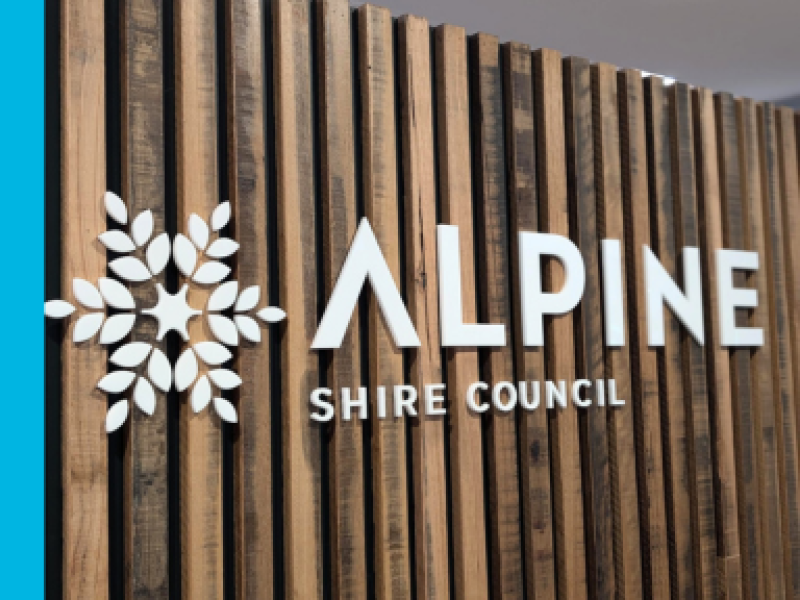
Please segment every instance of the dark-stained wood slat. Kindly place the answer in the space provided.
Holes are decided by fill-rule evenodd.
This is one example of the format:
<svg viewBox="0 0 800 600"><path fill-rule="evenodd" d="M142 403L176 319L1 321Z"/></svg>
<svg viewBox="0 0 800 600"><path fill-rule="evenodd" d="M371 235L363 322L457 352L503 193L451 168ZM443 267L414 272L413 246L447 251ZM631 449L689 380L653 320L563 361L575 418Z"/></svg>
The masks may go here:
<svg viewBox="0 0 800 600"><path fill-rule="evenodd" d="M786 275L787 263L783 241L784 218L780 194L777 137L774 106L769 103L758 107L759 149L766 244L766 259L769 277L768 290L771 324L772 364L771 368L772 378L776 382L775 429L778 444L777 455L781 475L780 488L784 572L787 597L800 594L800 566L798 562L800 547L800 528L798 524L798 482L797 441L795 423L795 387L792 358L788 280Z"/></svg>
<svg viewBox="0 0 800 600"><path fill-rule="evenodd" d="M643 596L640 541L640 525L636 478L636 450L633 401L630 372L629 333L626 329L626 347L605 347L605 378L615 380L618 397L626 401L625 407L609 410L607 417L608 425L609 465L613 515L614 568L617 598L635 599ZM625 222L622 193L617 78L617 69L612 65L602 63L592 66L592 81L594 104L594 152L598 224L597 239L612 239L621 241L622 265L622 281L626 281L626 271L631 267L626 263L625 238ZM623 286L622 294L625 311L628 303Z"/></svg>
<svg viewBox="0 0 800 600"><path fill-rule="evenodd" d="M409 352L410 372L409 383L422 392L425 385L443 382L442 358L439 325L436 241L436 190L431 68L431 37L428 22L421 18L406 15L398 21L398 76L400 92L400 112L403 160L406 286L409 313L419 335L421 346ZM446 502L447 476L445 462L445 418L440 416L426 416L421 409L412 427L415 526L417 547L424 547L417 556L426 560L424 598L449 598L447 509Z"/></svg>
<svg viewBox="0 0 800 600"><path fill-rule="evenodd" d="M103 8L88 0L62 0L61 5L61 257L61 288L66 299L72 301L73 278L82 278L94 283L106 274L106 250L96 237L107 229L102 197L106 189L104 23ZM62 379L62 443L61 454L63 509L63 597L78 600L89 598L102 600L108 597L108 482L107 439L104 432L107 399L94 385L106 374L106 350L93 340L77 345L71 341L76 318L65 331L61 357Z"/></svg>
<svg viewBox="0 0 800 600"><path fill-rule="evenodd" d="M565 410L551 410L549 415L550 423L556 563L559 598L585 598L588 593L586 574L586 551L584 537L582 482L577 411L572 405ZM535 101L538 156L538 175L540 228L548 233L569 236L569 214L567 184L562 67L562 57L557 51L542 49L534 52ZM573 336L573 314L549 317L545 324L546 370L547 379L572 381L575 377L575 362ZM549 261L545 273L546 287L556 290L562 288L564 275L563 267L554 261Z"/></svg>
<svg viewBox="0 0 800 600"><path fill-rule="evenodd" d="M282 348L282 421L285 588L285 597L296 599L321 598L323 593L322 538L321 437L320 427L308 418L308 401L311 391L319 386L319 357L310 348L316 331L317 317L316 228L314 158L314 131L311 60L310 3L304 1L278 0L273 3L276 131L280 293L281 306L292 309L283 329Z"/></svg>
<svg viewBox="0 0 800 600"><path fill-rule="evenodd" d="M123 7L122 38L122 195L127 204L130 219L148 209L153 215L154 237L165 233L165 181L163 95L163 20L161 3L151 0L126 0ZM169 590L169 533L167 443L167 396L154 388L156 395L155 411L150 417L137 409L132 409L126 447L124 476L125 598L167 597ZM166 286L166 273L162 272L146 284L130 286L138 308L150 308L157 304L156 282ZM166 353L166 341L156 342L157 324L153 318L138 319L129 341L150 343ZM146 368L143 364L137 371L145 376ZM144 258L144 251L139 250L139 258Z"/></svg>
<svg viewBox="0 0 800 600"><path fill-rule="evenodd" d="M639 488L643 569L645 593L654 598L670 598L670 578L661 422L659 407L658 363L656 350L648 346L646 331L646 292L644 282L643 246L650 246L650 210L648 198L648 184L644 89L640 72L626 69L618 74L618 88L620 112L620 135L622 150L622 183L625 219L625 239L626 253L631 263L627 276L628 319L632 372L632 388L631 401L634 407L637 451L637 480Z"/></svg>
<svg viewBox="0 0 800 600"><path fill-rule="evenodd" d="M347 0L328 0L317 2L319 65L322 174L321 174L324 272L324 291L326 299L330 297L356 230L355 169L350 7ZM333 598L367 598L364 512L364 481L361 420L354 418L347 422L340 418L331 425L329 452L332 577ZM337 392L344 387L356 388L361 382L361 349L359 339L358 311L354 311L349 327L340 348L332 353L328 365L326 386Z"/></svg>
<svg viewBox="0 0 800 600"><path fill-rule="evenodd" d="M603 379L605 370L603 320L599 317L603 311L595 172L592 89L592 76L590 64L586 59L571 57L564 59L565 118L570 226L573 240L581 251L586 275L586 284L583 296L574 316L576 363L576 375L594 382ZM610 490L609 452L605 410L594 405L586 410L572 409L578 412L581 441L586 537L587 585L600 597L611 597L614 593L613 515ZM589 397L598 398L594 388Z"/></svg>
<svg viewBox="0 0 800 600"><path fill-rule="evenodd" d="M179 231L187 232L190 214L195 213L207 222L218 203L217 121L215 8L202 0L190 0L176 5L175 25L176 35L177 210ZM196 415L191 408L188 393L182 398L180 432L180 455L182 563L182 593L188 598L221 598L223 593L222 558L222 475L221 421L210 408ZM189 321L188 331L193 344L213 338L204 317ZM182 276L180 284L189 283L191 306L205 307L210 293L210 288L192 283Z"/></svg>
<svg viewBox="0 0 800 600"><path fill-rule="evenodd" d="M450 417L450 471L454 551L452 559L455 583L454 597L481 600L488 596L487 551L483 487L484 483L480 416L469 411L465 401L467 387L479 379L478 350L473 348L447 348L446 353L446 368ZM469 101L466 36L463 28L443 24L435 31L436 83L439 167L442 223L459 226L463 322L472 323L477 321L475 286L471 164L469 137Z"/></svg>
<svg viewBox="0 0 800 600"><path fill-rule="evenodd" d="M359 76L361 81L364 196L365 211L398 288L401 282L400 265L399 213L393 42L392 19L388 10L365 4L358 11ZM379 597L407 597L411 594L409 533L408 528L409 497L406 470L406 440L404 419L373 420L372 452L376 565L376 592ZM371 294L369 312L369 339L370 389L383 386L389 391L396 385L404 383L403 358L381 316L375 297ZM436 558L430 555L425 543L425 531L421 530L416 536L417 587L423 593L431 588L431 566Z"/></svg>
<svg viewBox="0 0 800 600"><path fill-rule="evenodd" d="M760 269L753 274L753 282L761 304L751 315L749 325L763 329L765 344L753 352L751 363L751 378L754 388L756 424L755 428L761 508L760 515L761 534L765 544L761 550L765 563L765 597L783 597L785 593L785 579L783 557L783 505L781 499L782 479L781 470L783 466L780 455L782 448L776 412L780 407L778 382L773 378L773 340L770 296L773 290L769 275L771 263L767 248L770 243L766 225L768 221L762 185L758 116L755 102L741 99L737 104L737 123L740 135L739 148L740 154L741 184L743 189L744 211L748 221L746 232L747 248L760 254Z"/></svg>
<svg viewBox="0 0 800 600"><path fill-rule="evenodd" d="M767 598L765 564L766 554L763 550L760 523L762 512L758 470L759 466L756 430L758 425L757 402L751 370L751 349L742 347L723 349L730 361L730 374L735 457L739 544L741 558L742 596L746 598ZM739 149L741 136L737 123L736 104L731 94L718 94L715 98L715 106L720 176L720 190L723 238L718 247L740 250L750 250L747 230L750 220L747 212L746 186L742 184L742 172ZM740 288L752 287L755 277L738 271L734 276L735 285ZM742 317L740 326L747 326L746 320ZM706 249L711 247L706 241Z"/></svg>
<svg viewBox="0 0 800 600"><path fill-rule="evenodd" d="M502 75L499 62L500 54L497 38L482 33L469 40L472 63L471 84L473 88L472 106L474 111L473 131L475 154L476 201L478 271L479 317L481 322L511 324L510 273L504 152L505 148L502 95ZM493 410L487 414L488 476L489 482L490 556L492 569L491 590L494 597L514 597L523 594L523 550L520 513L516 422L514 414ZM493 385L503 381L514 381L513 346L508 342L504 347L487 349L481 353L482 378Z"/></svg>
<svg viewBox="0 0 800 600"><path fill-rule="evenodd" d="M260 290L259 307L268 304L269 298L264 111L265 66L263 62L262 43L264 14L262 4L256 0L230 0L226 5L227 78L228 162L233 235L240 245L235 262L235 278L239 283L239 291L256 284ZM234 496L235 576L237 597L246 600L272 597L274 593L272 490L271 381L269 364L272 358L267 332L263 331L261 344L253 344L241 339L235 367L243 382L238 391L239 426L234 435Z"/></svg>
<svg viewBox="0 0 800 600"><path fill-rule="evenodd" d="M510 278L513 298L520 298L519 257L518 237L514 232L539 230L539 216L536 165L536 147L532 60L530 46L510 42L504 48L506 139L507 144L510 247L511 263ZM539 599L554 599L556 593L555 554L554 556L548 417L547 412L541 405L537 410L522 413L519 420L521 489L521 499L523 515L523 536L525 552L526 588L528 597ZM545 379L544 348L526 347L522 344L521 302L515 300L512 304L514 312L514 334L517 381L541 381Z"/></svg>
<svg viewBox="0 0 800 600"><path fill-rule="evenodd" d="M717 292L716 251L724 247L723 220L721 203L716 121L713 95L708 89L697 88L692 92L698 198L698 229L700 233L701 260L703 279L707 377L709 409L714 422L712 439L716 452L708 456L715 459L713 472L717 546L716 550L719 594L726 598L742 598L742 591L736 475L736 466L730 367L728 351L722 344L717 308L719 300Z"/></svg>

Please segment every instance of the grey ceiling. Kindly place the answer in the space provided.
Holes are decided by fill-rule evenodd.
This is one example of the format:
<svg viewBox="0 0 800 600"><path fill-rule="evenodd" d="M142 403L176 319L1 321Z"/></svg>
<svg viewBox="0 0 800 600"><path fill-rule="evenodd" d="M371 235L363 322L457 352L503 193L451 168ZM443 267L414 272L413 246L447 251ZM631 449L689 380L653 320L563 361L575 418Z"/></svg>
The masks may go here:
<svg viewBox="0 0 800 600"><path fill-rule="evenodd" d="M409 13L426 17L433 26L443 22L464 26L468 33L480 31L496 35L503 41L514 40L536 47L552 47L564 53L668 75L685 82L760 100L775 100L800 108L800 0L452 0L378 0L378 4L389 7L395 16Z"/></svg>

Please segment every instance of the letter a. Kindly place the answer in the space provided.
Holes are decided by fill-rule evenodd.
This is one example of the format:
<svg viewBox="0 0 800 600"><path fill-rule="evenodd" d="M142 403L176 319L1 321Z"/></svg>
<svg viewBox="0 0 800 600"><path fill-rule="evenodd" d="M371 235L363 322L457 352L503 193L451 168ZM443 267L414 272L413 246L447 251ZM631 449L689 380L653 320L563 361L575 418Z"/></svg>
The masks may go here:
<svg viewBox="0 0 800 600"><path fill-rule="evenodd" d="M340 347L359 297L361 290L368 278L385 321L397 347L420 347L420 342L389 268L367 219L362 219L312 344L312 349L336 349Z"/></svg>

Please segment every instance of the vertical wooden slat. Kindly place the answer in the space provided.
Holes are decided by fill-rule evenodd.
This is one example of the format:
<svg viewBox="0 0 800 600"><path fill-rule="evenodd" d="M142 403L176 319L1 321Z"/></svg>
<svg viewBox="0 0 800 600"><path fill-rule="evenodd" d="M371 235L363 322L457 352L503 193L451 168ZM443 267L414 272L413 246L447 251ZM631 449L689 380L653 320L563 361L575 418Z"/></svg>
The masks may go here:
<svg viewBox="0 0 800 600"><path fill-rule="evenodd" d="M321 176L325 297L330 297L356 230L355 170L350 8L347 0L324 0L316 3L319 41L318 50L319 69L322 172ZM331 551L333 566L333 596L339 598L366 598L367 592L364 517L364 479L362 449L362 427L359 419L337 419L332 426L329 443L330 477ZM361 383L361 374L358 312L354 311L349 328L339 349L333 351L328 367L326 385L337 392L343 387L355 388Z"/></svg>
<svg viewBox="0 0 800 600"><path fill-rule="evenodd" d="M189 216L194 213L207 220L218 203L217 123L215 6L200 0L190 0L176 4L176 55L177 194L179 231L187 231ZM184 398L181 410L180 440L181 522L182 548L182 593L189 598L221 598L223 593L222 561L222 532L221 421L210 409L197 414L190 409L188 398ZM205 319L190 320L188 330L193 344L212 338ZM182 279L180 285L190 284L190 304L194 307L205 307L210 289Z"/></svg>
<svg viewBox="0 0 800 600"><path fill-rule="evenodd" d="M576 374L593 382L603 380L605 367L602 312L603 308L600 263L600 243L598 223L593 136L591 67L587 59L569 57L564 60L568 188L571 234L582 255L586 277L586 285L582 299L575 312ZM584 462L583 491L587 534L586 539L587 585L600 597L611 597L615 591L613 540L613 517L610 493L609 452L605 409L594 404L587 410L579 412L582 458ZM592 390L588 397L597 399L597 390Z"/></svg>
<svg viewBox="0 0 800 600"><path fill-rule="evenodd" d="M768 222L762 184L758 118L755 102L745 99L737 102L737 123L740 134L739 142L741 178L744 202L744 213L748 218L746 233L749 249L760 255L760 269L752 275L760 302L759 309L754 310L749 325L763 329L765 344L753 352L751 363L751 377L754 388L756 422L755 426L761 508L760 525L764 546L762 550L765 562L765 597L783 597L785 592L785 579L783 557L783 504L781 499L783 462L781 458L782 440L778 426L779 421L777 413L780 406L778 382L773 378L773 343L771 298L773 290L769 275L771 264L768 248L769 243Z"/></svg>
<svg viewBox="0 0 800 600"><path fill-rule="evenodd" d="M441 347L439 333L438 296L436 252L436 192L431 69L430 31L427 20L406 15L398 23L398 44L403 163L406 258L406 285L409 313L419 335L421 346L410 351L410 383L423 393L425 385L442 382ZM417 420L413 424L414 506L417 537L418 556L425 561L424 598L449 598L447 509L446 504L445 428L444 417L428 416L419 410Z"/></svg>
<svg viewBox="0 0 800 600"><path fill-rule="evenodd" d="M400 255L397 156L395 125L395 102L392 19L389 10L366 4L358 9L359 57L359 76L361 81L364 191L365 211L396 282L400 286ZM406 437L402 418L374 421L372 444L376 563L376 592L379 597L406 597L411 594L408 519L409 504L406 471ZM403 356L382 319L374 294L370 299L369 319L370 387L384 386L390 394L392 386L404 383ZM420 529L416 536L417 586L423 592L430 589L429 568L434 558L426 552L426 530Z"/></svg>
<svg viewBox="0 0 800 600"><path fill-rule="evenodd" d="M475 161L477 234L478 268L478 286L480 317L481 322L510 324L511 313L507 203L504 156L505 148L502 97L502 75L499 62L499 47L497 38L482 33L470 40L473 64L472 83L474 87L473 106L475 117L473 132L477 157ZM490 541L490 556L492 567L491 589L494 597L514 597L523 593L523 567L516 424L513 413L502 413L493 410L488 415L488 429L486 439L488 445ZM513 348L508 342L504 347L488 349L481 353L482 376L490 385L513 380Z"/></svg>
<svg viewBox="0 0 800 600"><path fill-rule="evenodd" d="M687 429L686 434L689 471L689 493L690 499L695 593L704 598L712 598L716 596L717 579L715 521L709 405L704 348L682 327L681 335L682 366ZM690 88L685 84L677 83L670 87L669 99L670 107L673 180L675 208L676 249L700 246L698 213ZM681 273L681 260L676 256L676 262ZM686 526L676 522L676 530ZM673 456L682 449L672 448Z"/></svg>
<svg viewBox="0 0 800 600"><path fill-rule="evenodd" d="M779 180L779 158L774 106L769 103L758 107L759 149L761 164L762 190L769 279L769 295L772 341L772 378L778 385L775 409L779 467L782 475L781 486L781 502L784 572L786 580L786 595L792 597L800 595L800 565L798 561L800 550L800 527L798 523L798 485L797 444L795 414L795 385L793 374L791 327L790 323L792 308L789 304L789 281L787 275L788 261L783 240L784 217ZM790 232L793 238L796 232Z"/></svg>
<svg viewBox="0 0 800 600"><path fill-rule="evenodd" d="M618 598L639 598L643 596L640 542L640 525L636 478L636 451L633 401L630 372L631 366L628 346L630 335L626 328L625 347L605 347L605 378L615 380L618 397L627 401L625 407L610 410L607 416L610 482L612 496L614 561L616 592ZM594 104L594 153L598 219L597 238L623 241L625 237L625 222L622 193L617 78L617 69L605 62L592 66L592 80ZM622 252L622 281L626 281L626 273L630 268L623 243ZM623 286L623 310L627 309L628 303Z"/></svg>
<svg viewBox="0 0 800 600"><path fill-rule="evenodd" d="M586 572L580 454L577 410L573 405L564 410L553 410L549 413L553 469L554 519L558 593L560 598L581 598L588 594ZM550 233L569 237L569 216L567 186L562 67L562 58L558 52L542 48L534 53L535 100L538 154L538 164L541 229ZM573 334L573 315L569 314L550 318L546 323L546 366L548 379L571 381L575 376L575 364ZM547 288L558 290L563 286L564 268L550 260L545 275Z"/></svg>
<svg viewBox="0 0 800 600"><path fill-rule="evenodd" d="M309 419L308 402L310 392L319 386L319 358L310 349L317 324L316 234L313 111L310 24L310 3L304 0L277 0L273 3L275 64L276 154L277 162L280 301L289 311L283 334L281 390L284 508L283 514L286 591L286 597L300 599L319 598L323 595L322 550L321 430Z"/></svg>
<svg viewBox="0 0 800 600"><path fill-rule="evenodd" d="M759 483L759 449L757 445L758 401L750 368L752 349L743 347L725 349L726 359L730 359L730 374L735 452L736 486L741 562L742 596L751 599L767 597L765 565L768 555L763 546L764 542L759 522L762 517L761 490ZM748 226L751 219L748 211L746 194L747 186L742 184L743 171L741 167L739 149L741 134L737 125L736 103L730 94L718 94L715 98L715 105L717 129L723 238L718 247L740 250L751 250L748 240ZM735 285L740 288L753 287L756 277L753 273L748 274L737 272L734 276ZM712 310L716 304L707 304ZM740 319L745 327L745 319Z"/></svg>
<svg viewBox="0 0 800 600"><path fill-rule="evenodd" d="M153 216L155 237L165 232L165 182L163 96L163 21L161 3L150 0L126 0L123 7L122 39L122 194L127 203L131 218L149 209ZM167 456L167 397L157 390L155 412L149 417L139 410L131 410L130 432L127 438L124 478L125 591L126 598L166 597L169 589L169 544ZM145 285L132 285L131 291L139 308L150 308L157 304L156 282L166 286L166 273L162 272ZM165 353L167 340L156 342L156 321L139 318L129 340L150 343ZM138 368L140 375L145 375L146 366Z"/></svg>
<svg viewBox="0 0 800 600"><path fill-rule="evenodd" d="M103 8L88 0L61 0L61 84L62 264L61 287L66 298L75 276L93 282L106 275L106 251L96 237L107 229L102 197L106 188L104 27ZM106 372L106 351L92 340L76 346L72 341L74 321L65 333L62 354L62 447L61 452L63 504L63 588L65 597L78 600L89 598L101 600L108 597L108 519L107 440L104 431L106 399L94 386Z"/></svg>
<svg viewBox="0 0 800 600"><path fill-rule="evenodd" d="M263 89L265 82L262 43L264 14L261 3L256 0L230 0L226 3L228 122L228 161L233 234L240 246L235 263L235 275L241 291L256 284L260 291L260 307L269 302L265 146ZM273 559L271 413L271 382L269 364L273 358L265 331L260 344L252 344L242 340L237 359L237 370L243 381L238 391L239 425L234 438L234 530L236 554L235 586L237 597L242 599L273 598Z"/></svg>
<svg viewBox="0 0 800 600"><path fill-rule="evenodd" d="M622 146L622 183L625 219L625 239L626 253L632 263L627 275L628 320L632 370L632 394L636 431L638 483L639 487L643 570L645 593L655 598L670 597L670 586L665 492L661 432L661 418L659 408L658 363L656 350L648 346L646 331L646 292L644 282L643 246L650 246L650 209L648 199L648 185L644 90L640 73L632 69L618 73L620 112L620 134Z"/></svg>
<svg viewBox="0 0 800 600"><path fill-rule="evenodd" d="M480 416L469 411L464 400L468 386L479 379L477 350L472 348L448 348L446 352L448 392L451 425L450 440L450 477L451 481L455 587L454 594L457 598L482 599L488 595L487 553L483 487L484 483ZM436 86L438 117L438 144L442 222L459 227L463 322L472 323L477 321L475 285L471 166L469 135L469 103L466 36L462 28L442 24L436 31Z"/></svg>
<svg viewBox="0 0 800 600"><path fill-rule="evenodd" d="M709 455L715 459L715 468L713 473L716 523L717 563L712 566L718 573L719 595L726 598L742 598L738 513L736 490L736 467L729 355L722 343L716 309L718 305L715 252L724 247L716 126L713 95L708 89L696 89L692 92L698 196L698 229L700 233L701 259L703 278L707 376L709 408L713 421L713 443L716 450Z"/></svg>
<svg viewBox="0 0 800 600"><path fill-rule="evenodd" d="M530 48L525 44L509 43L504 47L505 77L506 138L508 167L509 223L511 254L510 278L513 298L520 299L519 250L517 232L540 230L536 169L536 148L532 61ZM548 421L547 411L541 406L534 411L522 413L519 420L521 489L527 596L538 599L555 598L556 592ZM523 347L522 334L521 304L518 300L512 303L514 310L514 335L517 381L540 382L545 379L544 348Z"/></svg>

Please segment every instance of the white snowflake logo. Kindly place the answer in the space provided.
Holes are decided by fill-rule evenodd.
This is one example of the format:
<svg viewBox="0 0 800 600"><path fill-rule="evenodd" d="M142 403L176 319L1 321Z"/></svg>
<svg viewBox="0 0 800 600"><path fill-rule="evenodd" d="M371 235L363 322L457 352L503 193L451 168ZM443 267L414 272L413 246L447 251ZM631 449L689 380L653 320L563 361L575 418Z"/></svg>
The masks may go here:
<svg viewBox="0 0 800 600"><path fill-rule="evenodd" d="M213 212L210 219L211 227L198 215L192 214L188 220L188 237L178 234L171 245L167 232L153 238L154 221L151 210L142 211L131 223L129 233L119 229L106 231L98 237L106 248L124 256L109 262L108 267L121 280L134 283L148 282L164 270L172 256L179 271L198 285L218 285L210 296L204 312L189 305L189 285L185 283L176 294L171 294L160 284L156 284L158 303L152 307L138 307L129 290L119 281L107 277L98 279L97 286L81 278L73 279L73 295L77 303L89 312L78 319L73 331L73 343L82 343L99 334L98 343L105 345L116 344L128 336L140 315L155 318L159 324L156 340L161 341L169 331L176 331L185 342L189 342L188 321L205 314L211 331L218 341L198 342L184 349L173 368L165 354L158 348L146 342L131 342L123 345L110 356L110 362L119 369L108 374L97 383L97 387L107 393L121 394L133 387L132 398L137 407L149 416L154 413L156 401L154 386L166 394L174 384L179 393L191 389L191 408L197 414L212 403L220 419L235 424L238 419L236 408L218 392L239 388L242 381L237 373L222 366L234 357L228 347L239 346L239 336L253 343L261 343L261 331L258 322L251 315L260 301L260 286L247 287L239 293L238 281L223 282L232 270L220 260L228 259L238 251L240 245L230 238L219 237L209 244L212 231L216 234L228 224L231 216L230 202L223 202ZM111 191L105 194L105 210L115 222L124 227L128 222L128 211L122 199ZM114 404L106 415L106 431L110 433L120 428L129 416L129 401L125 399ZM77 307L63 299L45 302L45 313L48 318L62 319L70 317ZM287 316L280 308L266 306L255 314L266 323L278 323ZM138 376L133 370L144 364L149 357L145 376ZM210 370L200 377L198 357ZM106 306L123 312L106 318ZM132 254L145 247L143 261ZM220 313L233 309L232 319Z"/></svg>

